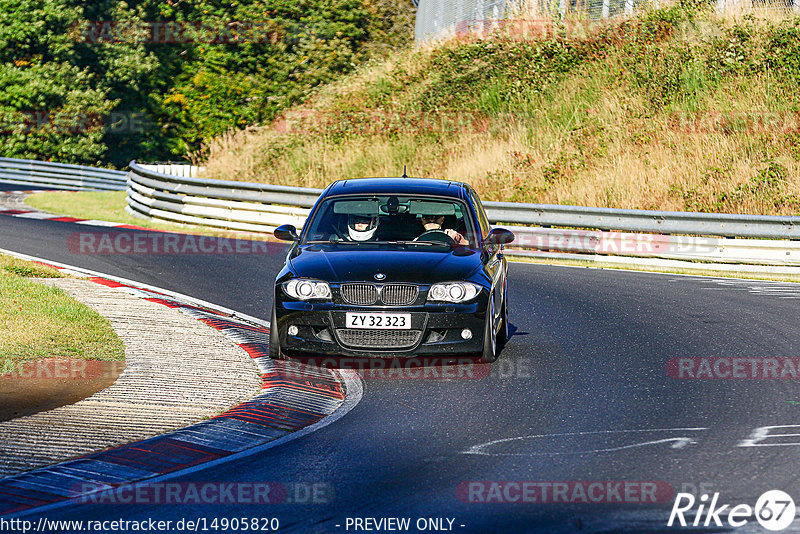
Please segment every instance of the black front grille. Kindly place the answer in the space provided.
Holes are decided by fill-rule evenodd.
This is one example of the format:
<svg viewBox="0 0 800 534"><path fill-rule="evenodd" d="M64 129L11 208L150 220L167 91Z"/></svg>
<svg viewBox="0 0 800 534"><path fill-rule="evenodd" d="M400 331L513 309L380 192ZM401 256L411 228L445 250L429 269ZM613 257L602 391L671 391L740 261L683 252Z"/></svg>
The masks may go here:
<svg viewBox="0 0 800 534"><path fill-rule="evenodd" d="M411 304L417 300L419 292L418 286L407 284L388 284L381 286L380 291L376 285L368 283L348 283L341 286L341 292L342 298L347 304L362 305L372 305L378 302L379 295L382 303L386 305L407 305Z"/></svg>
<svg viewBox="0 0 800 534"><path fill-rule="evenodd" d="M418 287L413 285L399 284L387 284L382 289L380 293L382 302L387 305L407 305L412 303L417 299L418 293Z"/></svg>
<svg viewBox="0 0 800 534"><path fill-rule="evenodd" d="M342 344L350 347L359 348L390 348L399 349L412 347L417 343L421 335L421 330L384 330L350 329L337 329L336 332Z"/></svg>
<svg viewBox="0 0 800 534"><path fill-rule="evenodd" d="M360 305L371 305L377 303L378 293L377 289L373 284L360 283L355 283L353 284L343 284L341 287L341 292L343 300L349 304Z"/></svg>

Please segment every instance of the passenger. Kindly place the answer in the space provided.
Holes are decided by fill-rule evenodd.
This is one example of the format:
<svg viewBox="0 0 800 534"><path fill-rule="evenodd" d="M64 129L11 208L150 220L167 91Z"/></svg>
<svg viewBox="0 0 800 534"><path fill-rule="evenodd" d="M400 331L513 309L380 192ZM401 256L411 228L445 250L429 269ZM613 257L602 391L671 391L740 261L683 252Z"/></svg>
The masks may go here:
<svg viewBox="0 0 800 534"><path fill-rule="evenodd" d="M425 232L438 230L443 232L449 236L457 245L469 245L469 241L461 234L455 230L450 228L442 228L444 221L444 216L428 215L422 215L422 222Z"/></svg>

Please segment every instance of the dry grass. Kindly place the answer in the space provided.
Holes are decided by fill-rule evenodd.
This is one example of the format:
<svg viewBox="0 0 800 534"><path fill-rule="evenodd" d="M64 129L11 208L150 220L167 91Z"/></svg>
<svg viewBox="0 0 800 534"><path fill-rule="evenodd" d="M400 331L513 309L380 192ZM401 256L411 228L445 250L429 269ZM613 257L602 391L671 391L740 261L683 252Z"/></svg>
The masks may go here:
<svg viewBox="0 0 800 534"><path fill-rule="evenodd" d="M795 107L800 101L768 77L743 75L725 80L673 104L655 108L646 95L630 86L624 51L613 51L601 61L588 62L562 79L550 90L532 93L514 107L488 115L488 121L471 121L474 112L463 112L461 127L420 131L418 119L452 120L452 112L413 108L438 75L432 65L437 47L398 52L386 63L369 65L341 82L321 89L314 97L273 124L217 139L208 146L207 177L317 187L323 187L335 179L364 176L398 176L406 164L410 175L463 180L474 185L484 199L625 208L795 215L800 207L800 140ZM708 13L674 38L694 47L745 19L757 30L786 15L750 10L746 13L720 16ZM372 113L380 117L378 124L362 119L349 128L342 128L342 115L349 117ZM473 95L478 105L493 95ZM440 46L458 48L458 40Z"/></svg>

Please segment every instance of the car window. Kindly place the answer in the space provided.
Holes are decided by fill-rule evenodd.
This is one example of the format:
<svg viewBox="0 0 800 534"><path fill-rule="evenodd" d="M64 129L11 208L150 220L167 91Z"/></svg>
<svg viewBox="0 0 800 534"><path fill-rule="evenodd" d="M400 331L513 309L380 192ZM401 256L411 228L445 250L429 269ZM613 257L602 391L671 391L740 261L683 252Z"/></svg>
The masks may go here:
<svg viewBox="0 0 800 534"><path fill-rule="evenodd" d="M479 226L480 224L481 233L484 237L487 236L490 230L490 225L488 219L481 202L474 190L473 189L470 193L472 201L475 207L477 213Z"/></svg>
<svg viewBox="0 0 800 534"><path fill-rule="evenodd" d="M475 231L466 206L463 202L451 198L427 196L380 196L357 196L335 197L322 201L309 221L303 236L303 243L322 242L356 242L427 241L449 242L442 234L448 234L451 238L457 233L460 237L456 242L465 246L475 242Z"/></svg>

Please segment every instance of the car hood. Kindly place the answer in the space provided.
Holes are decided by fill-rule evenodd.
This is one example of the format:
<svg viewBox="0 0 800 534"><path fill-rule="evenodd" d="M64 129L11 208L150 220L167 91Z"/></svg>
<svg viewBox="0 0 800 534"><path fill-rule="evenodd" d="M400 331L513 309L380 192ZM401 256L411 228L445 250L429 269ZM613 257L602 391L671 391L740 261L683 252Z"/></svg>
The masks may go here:
<svg viewBox="0 0 800 534"><path fill-rule="evenodd" d="M299 246L290 259L290 266L297 276L320 279L330 282L361 281L376 281L375 274L380 273L385 274L384 282L402 282L429 283L467 279L481 267L481 255L479 251L463 247L407 245L375 245L363 244L355 245L329 244L315 245Z"/></svg>

